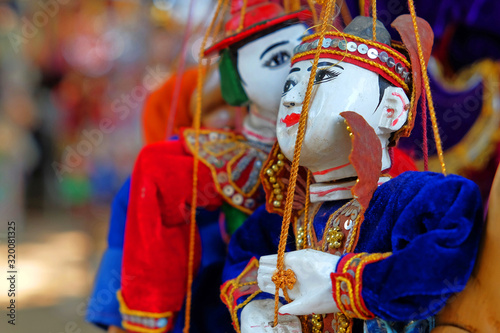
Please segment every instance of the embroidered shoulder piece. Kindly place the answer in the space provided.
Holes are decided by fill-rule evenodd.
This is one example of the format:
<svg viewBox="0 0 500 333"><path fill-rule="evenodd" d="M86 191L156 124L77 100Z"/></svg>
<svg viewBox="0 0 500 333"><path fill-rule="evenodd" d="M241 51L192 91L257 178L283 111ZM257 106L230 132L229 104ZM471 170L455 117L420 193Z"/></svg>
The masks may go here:
<svg viewBox="0 0 500 333"><path fill-rule="evenodd" d="M153 313L129 309L124 300L119 289L117 293L117 298L120 305L120 312L122 316L122 325L127 331L143 333L163 333L169 331L173 326L174 321L173 319L174 313L170 311L162 313Z"/></svg>
<svg viewBox="0 0 500 333"><path fill-rule="evenodd" d="M371 263L379 261L388 257L393 253L377 253L373 254L363 253L354 254L350 253L342 257L337 266L337 272L331 274L333 290L333 297L340 311L348 317L366 320L375 318L374 314L367 308L362 297L362 276L365 266Z"/></svg>
<svg viewBox="0 0 500 333"><path fill-rule="evenodd" d="M201 130L199 139L200 145L199 157L201 162L207 166L211 171L217 190L228 203L246 213L250 214L258 207L264 203L264 196L259 189L260 184L259 173L269 153L269 146L252 142L247 140L242 136L230 131L216 130ZM194 153L195 145L195 129L182 129L182 136L184 144L189 152Z"/></svg>
<svg viewBox="0 0 500 333"><path fill-rule="evenodd" d="M240 275L234 279L225 282L221 287L221 299L229 310L232 318L233 326L237 333L240 333L240 327L238 317L238 311L241 309L260 293L262 292L257 285L257 276L259 264L258 260L254 257L250 261ZM237 304L239 299L244 296L248 296L244 302Z"/></svg>
<svg viewBox="0 0 500 333"><path fill-rule="evenodd" d="M273 147L269 156L265 162L260 175L264 190L266 193L266 210L271 213L277 213L283 217L285 205L285 200L287 193L291 167L291 163L281 152L278 143L276 142ZM303 209L305 205L307 170L303 167L299 167L299 171L294 199L293 209L298 212Z"/></svg>

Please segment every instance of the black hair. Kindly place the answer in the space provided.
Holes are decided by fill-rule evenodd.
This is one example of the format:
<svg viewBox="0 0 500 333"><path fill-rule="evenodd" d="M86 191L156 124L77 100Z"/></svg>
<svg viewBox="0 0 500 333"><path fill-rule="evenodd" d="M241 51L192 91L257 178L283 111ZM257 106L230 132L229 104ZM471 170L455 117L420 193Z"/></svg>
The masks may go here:
<svg viewBox="0 0 500 333"><path fill-rule="evenodd" d="M384 78L380 75L378 75L379 91L379 104L378 102L377 108L378 108L382 100L384 93L387 87L394 86L394 85L390 83L387 79Z"/></svg>
<svg viewBox="0 0 500 333"><path fill-rule="evenodd" d="M237 71L238 49L247 44L262 37L287 27L300 23L299 19L292 19L270 27L259 32L260 33L253 34L246 38L238 42L233 44L228 48L230 52L230 57Z"/></svg>

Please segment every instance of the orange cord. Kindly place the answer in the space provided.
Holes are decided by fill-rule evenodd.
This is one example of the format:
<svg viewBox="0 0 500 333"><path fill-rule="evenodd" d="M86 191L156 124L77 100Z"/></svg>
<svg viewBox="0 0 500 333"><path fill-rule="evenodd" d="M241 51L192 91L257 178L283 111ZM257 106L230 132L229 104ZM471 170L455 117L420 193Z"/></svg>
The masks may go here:
<svg viewBox="0 0 500 333"><path fill-rule="evenodd" d="M359 5L360 15L363 16L367 16L365 12L365 0L359 0Z"/></svg>
<svg viewBox="0 0 500 333"><path fill-rule="evenodd" d="M428 106L429 111L431 119L434 137L438 155L439 161L441 165L442 174L446 175L446 168L443 153L442 145L434 107L430 88L428 75L426 66L419 34L418 30L417 19L414 5L413 0L408 0L408 4L411 16L415 34L418 50L419 59L422 75L422 79L424 83Z"/></svg>
<svg viewBox="0 0 500 333"><path fill-rule="evenodd" d="M219 22L217 24L213 34L214 38L218 38L217 37L221 31L225 20L224 20L228 6L228 4L229 0L222 0L224 1L222 7L221 12L219 16L220 16Z"/></svg>
<svg viewBox="0 0 500 333"><path fill-rule="evenodd" d="M376 0L372 0L372 11L373 25L372 29L373 29L372 35L373 39L373 41L376 41L376 33L377 17Z"/></svg>
<svg viewBox="0 0 500 333"><path fill-rule="evenodd" d="M312 90L318 65L322 44L330 19L333 15L333 8L335 8L335 0L329 1L322 0L317 2L322 4L325 8L322 11L322 22L317 50L313 63L300 117L298 130L295 144L295 148L286 200L285 210L278 249L277 271L274 275L279 277L287 275L284 270L284 257L289 227L292 213L294 196L298 173L301 150L308 116L308 112L312 94ZM277 284L275 292L275 301L274 328L278 323L279 295L279 287ZM286 288L283 291L285 294Z"/></svg>
<svg viewBox="0 0 500 333"><path fill-rule="evenodd" d="M347 5L345 0L342 0L341 10L341 14L344 24L344 26L346 26L352 21L352 17L349 9Z"/></svg>
<svg viewBox="0 0 500 333"><path fill-rule="evenodd" d="M241 32L243 30L244 26L244 21L246 13L247 4L247 0L243 0L243 4L240 15L240 22L237 33Z"/></svg>
<svg viewBox="0 0 500 333"><path fill-rule="evenodd" d="M310 192L311 178L311 174L310 170L307 170L306 191L305 205L304 212L304 220L305 232L309 237L309 239L312 239L312 230L309 226L309 220ZM307 240L307 235L306 238Z"/></svg>
<svg viewBox="0 0 500 333"><path fill-rule="evenodd" d="M317 25L318 23L318 18L316 8L313 0L307 0L308 4L312 14L313 18L313 25Z"/></svg>
<svg viewBox="0 0 500 333"><path fill-rule="evenodd" d="M190 321L192 294L192 288L194 265L194 259L196 232L196 219L197 197L198 174L199 160L198 152L200 146L199 139L201 124L202 100L202 92L204 80L204 68L202 60L204 57L204 52L209 35L212 30L221 10L223 0L218 0L217 9L204 36L200 49L199 56L198 73L196 103L196 111L194 116L195 142L193 172L192 197L190 215L189 253L188 264L188 275L186 300L185 321L183 332L188 333L190 329Z"/></svg>

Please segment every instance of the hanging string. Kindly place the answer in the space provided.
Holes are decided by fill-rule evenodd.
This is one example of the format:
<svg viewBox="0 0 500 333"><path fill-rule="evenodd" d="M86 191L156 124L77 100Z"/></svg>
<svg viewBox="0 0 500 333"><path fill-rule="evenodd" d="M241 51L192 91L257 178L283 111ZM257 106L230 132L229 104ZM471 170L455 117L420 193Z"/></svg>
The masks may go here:
<svg viewBox="0 0 500 333"><path fill-rule="evenodd" d="M359 6L360 15L363 16L368 16L366 15L365 6L365 0L359 0L358 4Z"/></svg>
<svg viewBox="0 0 500 333"><path fill-rule="evenodd" d="M370 0L363 0L364 8L364 16L369 16L370 12L370 7L371 3Z"/></svg>
<svg viewBox="0 0 500 333"><path fill-rule="evenodd" d="M317 25L318 24L318 20L317 11L313 0L307 0L308 4L312 14L313 18L313 25Z"/></svg>
<svg viewBox="0 0 500 333"><path fill-rule="evenodd" d="M218 38L217 37L221 31L225 21L225 16L227 11L228 5L229 0L222 0L224 1L222 7L220 15L219 21L217 24L213 34L214 38Z"/></svg>
<svg viewBox="0 0 500 333"><path fill-rule="evenodd" d="M345 0L342 0L342 5L341 3L340 10L341 14L344 24L344 26L347 26L352 21L352 17L348 6Z"/></svg>
<svg viewBox="0 0 500 333"><path fill-rule="evenodd" d="M420 64L422 75L422 81L425 88L426 97L433 130L436 147L442 173L446 176L446 168L443 153L441 139L439 134L439 130L438 126L433 102L429 83L429 79L426 66L419 34L414 4L412 0L408 0L408 6L410 11L417 44L418 48L418 52Z"/></svg>
<svg viewBox="0 0 500 333"><path fill-rule="evenodd" d="M200 146L199 138L201 125L202 99L202 92L204 80L204 69L202 60L204 57L204 52L208 38L221 11L223 0L218 0L217 9L204 36L200 49L199 56L197 85L196 106L196 111L194 117L195 139L193 170L192 199L191 203L190 216L189 246L188 269L187 293L186 298L185 320L183 333L188 333L190 329L190 321L192 294L192 288L194 265L194 259L196 232L196 219L197 197L198 174L199 162L199 157L198 153Z"/></svg>
<svg viewBox="0 0 500 333"><path fill-rule="evenodd" d="M307 170L306 191L305 205L304 214L304 225L306 229L305 231L311 240L312 236L311 234L312 230L313 229L309 227L309 220L310 192L311 178L311 174L310 170Z"/></svg>
<svg viewBox="0 0 500 333"><path fill-rule="evenodd" d="M423 138L422 145L424 164L424 171L428 171L429 170L428 163L428 147L427 126L427 113L426 100L426 96L424 93L421 98L421 106L422 112L421 114L422 118L422 122ZM422 90L425 90L425 86L422 80Z"/></svg>
<svg viewBox="0 0 500 333"><path fill-rule="evenodd" d="M304 137L313 87L319 61L321 48L327 28L329 25L329 20L333 15L333 8L335 8L335 0L331 1L327 0L316 1L323 6L322 11L322 22L318 44L317 51L315 55L307 88L301 112L298 129L288 188L287 191L286 202L278 249L277 270L273 277L280 279L283 283L276 285L275 296L274 328L278 323L279 293L280 285L283 290L283 294L287 297L286 288L291 283L286 283L287 279L292 279L290 272L293 274L291 270L284 271L284 257L289 228L292 212L294 196L298 173L301 150Z"/></svg>
<svg viewBox="0 0 500 333"><path fill-rule="evenodd" d="M188 41L192 31L192 23L194 4L197 0L191 0L189 6L185 34L184 34L180 53L181 55L179 62L177 74L171 103L170 108L167 125L166 137L167 141L172 136L174 124L177 112L178 101L180 96L180 89L182 81L184 71L185 67L185 62L187 54L188 45Z"/></svg>
<svg viewBox="0 0 500 333"><path fill-rule="evenodd" d="M372 33L373 39L373 41L376 41L376 35L377 17L376 0L372 0L372 11L373 25L372 29L373 29Z"/></svg>
<svg viewBox="0 0 500 333"><path fill-rule="evenodd" d="M247 5L247 0L243 0L243 5L241 9L240 17L240 21L239 26L237 32L238 33L242 31L244 27L244 22L246 13Z"/></svg>
<svg viewBox="0 0 500 333"><path fill-rule="evenodd" d="M285 12L285 13L289 13L291 10L291 6L290 1L292 0L283 0L283 4Z"/></svg>
<svg viewBox="0 0 500 333"><path fill-rule="evenodd" d="M294 12L299 11L301 7L300 0L292 0L291 3L291 11Z"/></svg>

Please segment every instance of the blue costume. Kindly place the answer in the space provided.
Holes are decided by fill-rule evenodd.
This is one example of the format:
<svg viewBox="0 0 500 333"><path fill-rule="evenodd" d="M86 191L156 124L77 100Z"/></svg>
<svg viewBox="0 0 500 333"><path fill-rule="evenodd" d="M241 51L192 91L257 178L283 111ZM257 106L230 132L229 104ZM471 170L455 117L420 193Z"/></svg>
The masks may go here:
<svg viewBox="0 0 500 333"><path fill-rule="evenodd" d="M115 293L120 289L121 279L121 272L123 248L127 210L130 188L130 178L128 178L114 198L112 205L110 223L108 237L108 247L103 255L99 269L96 275L94 288L89 301L86 314L86 320L104 329L110 326L114 326L121 327L121 316L119 310L119 304Z"/></svg>
<svg viewBox="0 0 500 333"><path fill-rule="evenodd" d="M383 332L391 332L405 326L404 322L420 320L421 327L429 328L433 320L425 320L436 314L452 294L460 291L465 287L474 265L482 228L481 202L477 186L469 180L455 175L446 176L429 172L406 172L378 187L371 200L357 234L351 235L357 242L354 249L343 254L332 279L334 297L340 309L348 313L347 319L354 332L363 332L363 319L368 319L365 329L384 326ZM261 256L277 253L281 223L281 218L275 214L270 214L261 206L232 237L223 277L226 282L222 289L222 297L232 313L233 320L237 320L242 307L238 306L249 297L258 299L274 297L257 289L256 280L257 259ZM323 202L315 209L311 208L313 216L312 229L313 238L317 235L318 243L312 248L329 250L325 237L331 236L334 231L326 230L334 215L348 205L349 200ZM286 251L295 250L300 232L300 219L295 219L294 232L290 231ZM323 333L332 328L337 332L334 323L338 316L327 323L328 316L323 318ZM341 294L344 289L354 291L354 298ZM350 237L339 236L348 244ZM340 287L336 294L337 282ZM339 252L334 248L331 253ZM406 325L406 332L411 331ZM348 213L354 211L352 206Z"/></svg>
<svg viewBox="0 0 500 333"><path fill-rule="evenodd" d="M191 332L227 332L232 331L229 315L225 307L220 300L218 287L221 283L221 274L226 251L226 245L221 236L219 222L220 210L210 212L206 210L200 209L199 218L197 219L202 245L204 249L201 260L201 265L193 283L192 311L197 314L191 325ZM120 288L122 277L121 271L122 265L123 245L130 188L130 177L125 182L113 200L108 239L108 247L103 255L99 269L96 275L94 288L90 298L86 314L86 320L104 329L113 326L121 327L122 318L119 309L119 303L116 297L116 293ZM182 332L184 324L184 316L178 316L172 332Z"/></svg>

